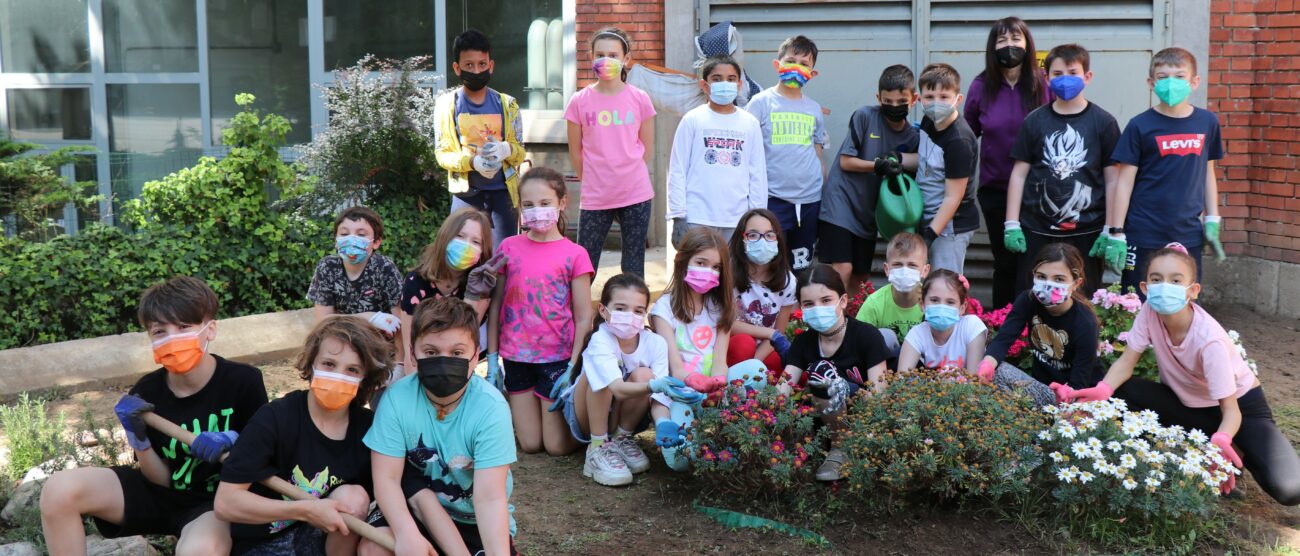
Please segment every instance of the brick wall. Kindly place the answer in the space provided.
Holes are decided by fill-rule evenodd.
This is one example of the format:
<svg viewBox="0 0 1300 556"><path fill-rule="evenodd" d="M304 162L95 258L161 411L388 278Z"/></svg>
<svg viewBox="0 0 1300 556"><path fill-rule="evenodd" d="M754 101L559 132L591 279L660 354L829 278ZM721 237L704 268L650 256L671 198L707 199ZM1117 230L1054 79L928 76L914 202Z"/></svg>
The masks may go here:
<svg viewBox="0 0 1300 556"><path fill-rule="evenodd" d="M1300 132L1300 55L1300 0L1211 0L1209 72L1203 79L1208 81L1209 108L1219 114L1227 153L1220 163L1219 190L1225 216L1223 238L1228 253L1272 260L1300 264Z"/></svg>
<svg viewBox="0 0 1300 556"><path fill-rule="evenodd" d="M590 58L589 39L594 33L606 26L616 26L628 33L632 40L632 56L635 60L662 65L664 58L664 8L662 0L577 0L576 11L577 71L578 86L582 87L596 80L590 68Z"/></svg>

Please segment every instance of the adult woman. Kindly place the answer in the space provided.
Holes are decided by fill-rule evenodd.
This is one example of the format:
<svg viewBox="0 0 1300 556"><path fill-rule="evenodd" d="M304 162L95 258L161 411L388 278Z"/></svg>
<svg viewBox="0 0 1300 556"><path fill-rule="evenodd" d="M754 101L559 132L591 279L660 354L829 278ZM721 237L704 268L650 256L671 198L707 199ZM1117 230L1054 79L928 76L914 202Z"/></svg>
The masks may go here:
<svg viewBox="0 0 1300 556"><path fill-rule="evenodd" d="M1050 100L1050 93L1037 62L1035 46L1027 25L1020 18L1012 16L996 21L990 30L987 42L984 71L972 81L966 97L964 115L973 131L981 137L978 199L986 224L994 257L993 308L1002 308L1014 299L1018 255L1007 250L1001 241L1006 213L1006 189L1013 165L1010 150L1023 121L1028 113Z"/></svg>

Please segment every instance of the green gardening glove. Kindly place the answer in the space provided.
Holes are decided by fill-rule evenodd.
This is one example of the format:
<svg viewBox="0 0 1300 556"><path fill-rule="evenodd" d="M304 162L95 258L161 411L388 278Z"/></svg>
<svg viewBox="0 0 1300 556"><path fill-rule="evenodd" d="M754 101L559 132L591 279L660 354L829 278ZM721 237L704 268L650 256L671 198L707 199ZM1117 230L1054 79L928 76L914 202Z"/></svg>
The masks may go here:
<svg viewBox="0 0 1300 556"><path fill-rule="evenodd" d="M1104 259L1107 246L1109 242L1109 235L1107 232L1103 231L1097 238L1091 248L1088 255L1091 258L1097 258Z"/></svg>
<svg viewBox="0 0 1300 556"><path fill-rule="evenodd" d="M1027 248L1026 240L1020 225L1019 221L1006 221L1004 225L1004 244L1007 250L1014 253L1025 253Z"/></svg>
<svg viewBox="0 0 1300 556"><path fill-rule="evenodd" d="M1114 272L1122 274L1125 269L1127 258L1128 249L1126 238L1122 233L1118 235L1109 235L1104 257L1106 265Z"/></svg>
<svg viewBox="0 0 1300 556"><path fill-rule="evenodd" d="M1226 258L1221 244L1220 237L1221 217L1217 215L1206 215L1204 218L1204 234L1213 251L1217 262L1221 262Z"/></svg>

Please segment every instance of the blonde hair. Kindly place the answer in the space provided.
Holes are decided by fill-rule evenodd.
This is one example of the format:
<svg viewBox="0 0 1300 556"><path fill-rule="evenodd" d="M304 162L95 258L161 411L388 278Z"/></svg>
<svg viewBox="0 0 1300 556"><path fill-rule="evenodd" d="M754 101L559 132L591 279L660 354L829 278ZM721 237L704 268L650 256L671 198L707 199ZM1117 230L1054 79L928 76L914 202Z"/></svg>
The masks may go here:
<svg viewBox="0 0 1300 556"><path fill-rule="evenodd" d="M428 282L452 280L454 273L463 272L462 279L468 275L468 271L478 266L492 257L493 251L492 225L489 217L483 212L471 207L464 207L454 212L443 221L433 241L424 248L413 271ZM457 236L466 223L472 221L478 221L482 236L481 254L478 262L463 271L459 271L451 267L446 260L446 249L451 240Z"/></svg>
<svg viewBox="0 0 1300 556"><path fill-rule="evenodd" d="M388 377L389 370L393 365L393 345L382 337L376 328L358 316L340 315L324 319L317 324L307 337L302 350L299 354L294 365L302 379L310 381L313 376L313 365L326 339L334 338L353 350L358 356L364 371L357 393L351 404L358 407L368 402L376 391Z"/></svg>

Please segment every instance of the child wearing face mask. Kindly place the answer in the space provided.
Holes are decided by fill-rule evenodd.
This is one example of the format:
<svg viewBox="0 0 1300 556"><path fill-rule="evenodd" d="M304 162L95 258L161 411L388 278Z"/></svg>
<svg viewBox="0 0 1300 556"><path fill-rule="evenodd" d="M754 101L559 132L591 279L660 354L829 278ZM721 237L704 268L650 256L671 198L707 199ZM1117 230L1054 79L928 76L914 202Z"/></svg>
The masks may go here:
<svg viewBox="0 0 1300 556"><path fill-rule="evenodd" d="M1115 395L1127 402L1130 410L1153 410L1163 426L1176 425L1211 435L1211 441L1234 466L1250 471L1262 490L1284 506L1300 505L1300 455L1278 428L1257 376L1221 325L1195 301L1200 292L1195 258L1181 244L1172 244L1154 251L1148 259L1145 281L1140 285L1147 298L1129 332L1126 349L1095 387L1076 390L1067 385L1053 384L1059 398L1066 402L1103 400ZM1160 382L1131 377L1136 364L1146 349L1153 349L1159 369ZM1225 496L1235 487L1235 475L1220 486Z"/></svg>
<svg viewBox="0 0 1300 556"><path fill-rule="evenodd" d="M964 369L971 375L976 374L979 363L985 352L987 328L977 315L966 314L969 286L965 277L944 269L931 271L921 286L921 306L926 321L911 328L904 341L898 361L898 369L905 370L921 367L933 369L950 366Z"/></svg>
<svg viewBox="0 0 1300 556"><path fill-rule="evenodd" d="M730 286L732 282L731 269L727 262L728 249L725 241L717 232L710 229L692 229L683 235L675 257L672 276L664 292L651 308L651 327L667 341L671 375L682 380L696 391L709 393L726 385L726 356L736 313L734 299Z"/></svg>
<svg viewBox="0 0 1300 556"><path fill-rule="evenodd" d="M708 227L728 241L740 216L749 209L768 207L767 171L763 143L763 132L757 119L747 111L737 108L734 103L741 80L740 64L728 56L718 56L707 59L701 67L700 85L709 98L708 103L693 109L683 116L674 135L667 182L668 198L667 216L672 222L672 243L679 246L685 233L693 227Z"/></svg>
<svg viewBox="0 0 1300 556"><path fill-rule="evenodd" d="M927 245L920 236L907 232L900 232L890 239L886 249L885 271L889 284L872 293L859 308L856 319L878 328L884 337L885 342L890 351L890 359L897 359L901 349L901 339L907 337L911 329L925 320L920 306L921 294L920 282L930 273Z"/></svg>
<svg viewBox="0 0 1300 556"><path fill-rule="evenodd" d="M371 426L373 413L363 405L385 381L391 364L391 347L379 333L357 317L342 317L321 321L309 335L295 364L300 376L310 384L309 390L294 391L262 407L251 419L223 466L215 500L216 517L231 523L232 554L255 555L353 553L360 537L353 531L344 532L342 513L365 519L371 499L367 491L371 480L370 453L361 440ZM307 491L317 498L309 501L286 500L258 483L276 476Z"/></svg>
<svg viewBox="0 0 1300 556"><path fill-rule="evenodd" d="M606 27L593 34L589 42L593 71L599 80L573 95L565 112L568 128L568 151L571 164L582 184L578 242L588 253L593 266L598 269L602 249L614 220L619 221L622 247L621 267L623 272L644 277L645 246L654 193L648 170L648 163L653 157L655 111L650 98L645 92L625 82L626 70L630 57L631 40L625 32L615 27Z"/></svg>
<svg viewBox="0 0 1300 556"><path fill-rule="evenodd" d="M152 344L154 361L163 367L143 376L113 408L139 466L91 467L60 471L47 480L40 499L41 521L49 554L86 554L84 517L91 516L101 536L112 538L146 534L178 536L178 553L226 553L231 547L230 527L213 512L213 495L222 467L220 457L233 446L250 419L268 401L261 372L255 367L226 360L208 351L217 334L218 297L203 280L180 275L146 289L139 301L138 318ZM145 424L143 414L151 413L197 433L197 439L188 447Z"/></svg>
<svg viewBox="0 0 1300 556"><path fill-rule="evenodd" d="M400 272L395 264L386 256L376 253L384 238L383 220L374 210L363 206L353 206L342 211L334 222L335 254L324 257L317 265L306 296L315 304L314 313L317 320L336 314L361 316L390 337L394 336L400 326L400 319L396 317L402 280Z"/></svg>
<svg viewBox="0 0 1300 556"><path fill-rule="evenodd" d="M1086 388L1095 385L1101 378L1103 370L1097 356L1099 323L1091 305L1081 291L1086 280L1084 259L1079 250L1072 245L1064 243L1050 243L1039 249L1032 267L1033 288L1018 295L1004 325L989 343L978 373L979 379L1013 391L1020 391L1033 398L1037 405L1051 405L1056 401L1053 392L1046 386L1050 383L1065 383L1074 388ZM1016 367L1004 362L1007 352L1027 326L1029 330L1029 347L1033 359L1032 378Z"/></svg>
<svg viewBox="0 0 1300 556"><path fill-rule="evenodd" d="M574 381L573 372L592 322L591 282L594 271L586 251L562 235L566 227L567 189L562 176L554 170L538 166L524 175L519 186L522 210L521 226L527 233L503 240L499 252L506 260L489 309L488 332L488 375L502 373L519 445L526 454L544 451L552 455L566 455L577 447L560 410L563 403L559 395Z"/></svg>
<svg viewBox="0 0 1300 556"><path fill-rule="evenodd" d="M1114 150L1113 157L1119 164L1118 181L1105 253L1107 266L1121 273L1124 288L1138 288L1146 262L1154 251L1172 241L1186 246L1200 269L1202 248L1208 243L1213 249L1217 260L1224 258L1219 237L1221 221L1214 163L1224 155L1218 117L1214 113L1191 104L1190 95L1200 84L1196 58L1184 48L1170 47L1156 53L1151 60L1148 81L1160 103L1129 120Z"/></svg>
<svg viewBox="0 0 1300 556"><path fill-rule="evenodd" d="M731 365L750 359L761 359L770 370L782 368L781 361L790 347L790 341L784 334L795 304L795 278L791 270L785 246L785 235L776 214L766 209L752 209L741 217L737 227L738 233L732 236L729 245L732 273L735 278L736 318L728 346L727 363Z"/></svg>
<svg viewBox="0 0 1300 556"><path fill-rule="evenodd" d="M499 391L472 372L478 361L478 318L474 310L462 300L446 297L421 303L413 316L410 334L417 361L417 373L395 382L385 393L363 442L371 451L374 498L382 515L372 516L371 524L394 535L397 555L467 554L517 554L513 541L516 529L510 497L513 483L510 467L517 459L509 407ZM360 554L392 554L365 539L357 548Z"/></svg>

